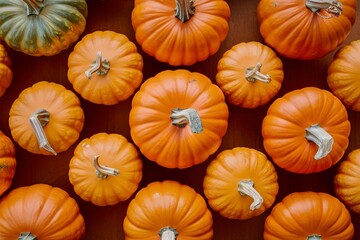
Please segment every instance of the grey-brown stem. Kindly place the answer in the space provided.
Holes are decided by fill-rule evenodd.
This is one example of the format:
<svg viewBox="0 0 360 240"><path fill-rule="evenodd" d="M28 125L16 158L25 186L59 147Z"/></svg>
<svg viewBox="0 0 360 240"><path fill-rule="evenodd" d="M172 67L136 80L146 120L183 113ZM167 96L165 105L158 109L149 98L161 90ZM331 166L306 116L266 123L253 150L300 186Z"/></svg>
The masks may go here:
<svg viewBox="0 0 360 240"><path fill-rule="evenodd" d="M172 124L181 128L186 126L188 123L193 133L200 133L203 131L203 127L201 119L198 113L195 109L191 108L185 109L176 108L171 111L170 119L171 117L172 123Z"/></svg>
<svg viewBox="0 0 360 240"><path fill-rule="evenodd" d="M263 200L263 199L259 193L255 190L253 181L249 179L243 179L245 180L241 180L238 184L238 191L241 195L246 196L244 195L250 196L254 200L252 204L250 206L250 210L254 210L259 208L262 206Z"/></svg>
<svg viewBox="0 0 360 240"><path fill-rule="evenodd" d="M18 240L37 240L37 237L30 232L24 232L20 233L20 234L18 238Z"/></svg>
<svg viewBox="0 0 360 240"><path fill-rule="evenodd" d="M246 68L245 74L245 78L249 81L251 82L255 82L256 80L261 82L268 83L271 81L271 76L268 74L264 74L260 72L260 69L262 65L261 63L257 63L255 67L250 67Z"/></svg>
<svg viewBox="0 0 360 240"><path fill-rule="evenodd" d="M321 240L322 238L322 236L317 234L311 234L313 235L309 235L307 238L307 240Z"/></svg>
<svg viewBox="0 0 360 240"><path fill-rule="evenodd" d="M38 141L39 147L53 154L53 155L57 155L56 151L53 149L48 140L44 131L44 127L49 123L50 115L50 114L47 110L43 109L40 109L36 111L31 115L29 120L36 137Z"/></svg>
<svg viewBox="0 0 360 240"><path fill-rule="evenodd" d="M44 1L45 0L23 0L25 9L28 16L33 15L39 15L41 11L44 7L45 6Z"/></svg>
<svg viewBox="0 0 360 240"><path fill-rule="evenodd" d="M316 124L306 128L306 134L305 136L308 141L312 141L313 142L318 146L318 150L314 157L315 161L325 157L331 152L333 144L334 141L332 136L324 129L317 124Z"/></svg>
<svg viewBox="0 0 360 240"><path fill-rule="evenodd" d="M189 20L195 13L194 0L175 0L176 4L175 13L175 17L176 17L181 21L184 23L185 22Z"/></svg>
<svg viewBox="0 0 360 240"><path fill-rule="evenodd" d="M91 79L92 74L95 73L98 75L103 76L101 75L106 75L110 69L110 62L106 59L103 58L102 53L103 52L99 51L98 50L96 58L92 63L89 69L85 71L85 74L88 79Z"/></svg>
<svg viewBox="0 0 360 240"><path fill-rule="evenodd" d="M342 5L339 1L335 0L306 0L306 5L312 12L316 12L317 13L322 9L323 9L327 12L333 17L335 17L340 16L343 9L342 10ZM326 18L329 18L324 16L319 14L319 15Z"/></svg>
<svg viewBox="0 0 360 240"><path fill-rule="evenodd" d="M98 160L100 156L98 155L96 155L93 160L93 164L96 170L96 173L97 177L105 179L106 178L109 176L118 176L120 173L121 172L117 169L101 165L100 165Z"/></svg>
<svg viewBox="0 0 360 240"><path fill-rule="evenodd" d="M161 240L176 240L176 239L178 235L178 233L175 228L172 228L168 226L166 227L165 227L161 229L160 230L158 234L159 234Z"/></svg>

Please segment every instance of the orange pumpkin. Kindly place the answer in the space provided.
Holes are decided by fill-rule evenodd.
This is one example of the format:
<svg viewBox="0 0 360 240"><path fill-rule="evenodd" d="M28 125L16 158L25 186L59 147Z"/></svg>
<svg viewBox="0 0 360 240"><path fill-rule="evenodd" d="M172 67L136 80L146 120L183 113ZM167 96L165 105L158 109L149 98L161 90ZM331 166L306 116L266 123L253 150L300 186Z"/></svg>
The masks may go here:
<svg viewBox="0 0 360 240"><path fill-rule="evenodd" d="M153 182L148 185L137 193L128 206L127 212L123 224L126 240L144 239L183 240L191 239L204 240L210 240L213 236L213 221L211 212L207 207L206 202L200 194L196 193L194 189L189 186L181 184L175 181L168 180L161 182Z"/></svg>
<svg viewBox="0 0 360 240"><path fill-rule="evenodd" d="M346 109L339 99L334 96L331 92L314 87L306 87L306 88L294 90L275 100L268 109L267 114L263 120L262 127L263 142L266 151L277 165L289 171L297 173L310 173L319 172L329 168L338 162L344 154L349 142L350 126Z"/></svg>
<svg viewBox="0 0 360 240"><path fill-rule="evenodd" d="M149 160L154 161L160 165L169 168L187 168L203 162L218 149L226 132L228 124L228 110L222 91L203 74L181 69L176 70L166 70L161 72L145 81L133 98L131 111L129 116L130 132L133 140L140 150Z"/></svg>
<svg viewBox="0 0 360 240"><path fill-rule="evenodd" d="M286 57L290 58L307 60L320 58L334 50L341 44L342 44L349 34L356 19L356 12L357 0L324 0L320 1L316 0L278 0L275 2L272 0L260 0L257 9L257 15L260 28L260 32L266 44L272 47L280 54Z"/></svg>
<svg viewBox="0 0 360 240"><path fill-rule="evenodd" d="M360 111L360 92L356 89L360 89L360 61L358 57L360 53L360 40L355 40L350 43L339 50L334 56L328 68L327 82L330 89L333 93L336 96L342 101L345 106L355 111Z"/></svg>
<svg viewBox="0 0 360 240"><path fill-rule="evenodd" d="M245 42L234 45L230 50L226 51L218 63L217 67L216 82L224 93L227 99L231 104L245 108L255 108L267 103L277 94L281 87L284 78L283 65L281 60L272 49L261 43L253 41L254 42Z"/></svg>
<svg viewBox="0 0 360 240"><path fill-rule="evenodd" d="M137 150L134 145L128 142L126 138L121 135L117 134L98 133L88 138L82 140L77 146L75 150L74 155L71 159L69 169L69 179L74 188L75 192L85 201L89 201L98 206L113 205L126 200L135 192L142 178L142 161Z"/></svg>
<svg viewBox="0 0 360 240"><path fill-rule="evenodd" d="M203 184L204 192L210 206L214 210L218 212L223 216L232 219L238 219L242 220L252 218L261 214L270 207L274 203L279 187L277 180L277 174L273 165L262 152L254 149L243 147L237 147L230 150L224 150L217 155L215 159L211 162L207 168Z"/></svg>
<svg viewBox="0 0 360 240"><path fill-rule="evenodd" d="M230 9L226 1L222 0L165 0L161 1L155 0L135 0L134 7L131 18L132 24L135 31L136 40L147 54L154 57L159 61L167 63L174 66L183 65L191 65L195 63L206 59L217 52L222 41L226 38L229 28L228 23L230 15Z"/></svg>
<svg viewBox="0 0 360 240"><path fill-rule="evenodd" d="M125 35L111 31L97 31L87 35L75 45L73 52L69 55L68 62L68 71L67 75L75 90L85 99L97 104L113 105L130 97L139 86L141 84L143 76L142 72L143 64L143 60L141 56L137 51L135 44L128 39Z"/></svg>
<svg viewBox="0 0 360 240"><path fill-rule="evenodd" d="M13 74L11 68L11 60L9 56L6 51L5 47L0 42L0 97L4 95L5 92L10 85L12 81L13 78Z"/></svg>
<svg viewBox="0 0 360 240"><path fill-rule="evenodd" d="M85 231L85 223L76 201L72 198L62 189L45 184L35 184L35 185L19 187L13 190L0 201L0 239L25 239L68 240L77 240L83 238Z"/></svg>
<svg viewBox="0 0 360 240"><path fill-rule="evenodd" d="M16 100L12 104L9 115L9 125L13 139L23 148L32 153L48 155L55 155L68 149L78 139L84 124L84 113L80 105L79 99L72 91L68 90L63 86L56 83L44 81L40 81L22 91Z"/></svg>
<svg viewBox="0 0 360 240"><path fill-rule="evenodd" d="M356 213L360 214L360 184L359 186L360 178L359 174L360 170L360 149L355 149L349 153L344 161L340 165L335 176L334 180L334 184L335 192L339 199L342 200L349 209Z"/></svg>
<svg viewBox="0 0 360 240"><path fill-rule="evenodd" d="M10 138L5 135L1 130L0 133L0 196L7 190L8 190L12 183L13 178L15 174L17 162L15 156L16 152L15 147L13 143Z"/></svg>
<svg viewBox="0 0 360 240"><path fill-rule="evenodd" d="M354 232L354 227L352 223L350 214L344 205L336 198L327 193L317 192L294 192L285 197L282 201L276 204L273 208L269 216L266 218L264 228L264 240L302 239L314 240L329 239L353 240Z"/></svg>

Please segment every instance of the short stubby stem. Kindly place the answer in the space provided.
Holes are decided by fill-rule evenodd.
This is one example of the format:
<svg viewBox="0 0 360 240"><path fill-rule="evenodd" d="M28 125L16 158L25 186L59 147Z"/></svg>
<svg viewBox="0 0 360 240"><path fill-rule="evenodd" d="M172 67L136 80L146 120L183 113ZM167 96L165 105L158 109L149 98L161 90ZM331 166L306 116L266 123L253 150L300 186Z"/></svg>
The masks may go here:
<svg viewBox="0 0 360 240"><path fill-rule="evenodd" d="M306 0L306 7L307 7L313 12L319 13L319 11L323 9L329 14L330 14L330 17L334 17L340 16L343 9L342 10L342 5L339 1L335 0ZM324 16L319 14L320 16L326 18L330 18L326 16Z"/></svg>
<svg viewBox="0 0 360 240"><path fill-rule="evenodd" d="M311 234L313 235L309 235L307 238L307 240L321 240L322 238L322 236L317 234Z"/></svg>
<svg viewBox="0 0 360 240"><path fill-rule="evenodd" d="M118 176L120 173L121 172L117 169L101 165L100 165L98 160L100 156L98 155L96 155L93 160L93 164L96 170L96 173L97 177L105 179L106 178L109 176Z"/></svg>
<svg viewBox="0 0 360 240"><path fill-rule="evenodd" d="M262 206L263 200L263 199L259 193L255 190L253 181L249 179L243 179L245 180L241 180L238 184L238 191L241 195L246 196L246 195L251 197L254 201L253 202L250 206L250 210L253 210L258 209Z"/></svg>
<svg viewBox="0 0 360 240"><path fill-rule="evenodd" d="M23 0L23 1L25 5L26 14L29 16L32 15L39 15L41 11L44 7L45 6L44 1L45 0Z"/></svg>
<svg viewBox="0 0 360 240"><path fill-rule="evenodd" d="M314 157L315 161L325 157L331 152L333 144L334 141L332 136L324 129L317 124L316 124L306 128L306 133L305 137L308 141L312 141L313 142L318 146L318 150Z"/></svg>
<svg viewBox="0 0 360 240"><path fill-rule="evenodd" d="M110 62L106 59L103 58L102 53L103 52L99 51L97 53L96 59L92 62L91 67L87 70L85 72L86 77L89 79L91 79L92 74L95 73L98 75L102 76L107 74L110 69Z"/></svg>
<svg viewBox="0 0 360 240"><path fill-rule="evenodd" d="M185 109L176 108L171 111L170 119L171 117L172 123L172 124L181 128L185 127L188 123L193 133L199 133L203 131L203 127L201 119L198 113L195 109L191 108Z"/></svg>
<svg viewBox="0 0 360 240"><path fill-rule="evenodd" d="M255 67L250 67L246 68L245 73L245 77L248 81L253 82L258 81L266 83L270 83L271 81L271 76L268 74L264 74L260 72L260 69L262 65L261 63L257 63Z"/></svg>
<svg viewBox="0 0 360 240"><path fill-rule="evenodd" d="M50 113L46 110L44 109L40 109L36 111L31 115L29 120L31 125L39 144L39 147L53 154L53 155L57 155L56 151L53 149L48 140L44 131L44 127L49 123L50 115Z"/></svg>
<svg viewBox="0 0 360 240"><path fill-rule="evenodd" d="M184 23L185 22L189 20L195 13L194 0L174 0L176 1L175 16L176 17L181 21Z"/></svg>
<svg viewBox="0 0 360 240"><path fill-rule="evenodd" d="M20 233L20 234L18 238L18 240L37 240L37 237L30 232L24 232Z"/></svg>
<svg viewBox="0 0 360 240"><path fill-rule="evenodd" d="M158 234L159 234L161 240L176 240L176 239L178 235L178 233L175 228L172 228L168 226L166 227L165 227L161 229L160 229Z"/></svg>

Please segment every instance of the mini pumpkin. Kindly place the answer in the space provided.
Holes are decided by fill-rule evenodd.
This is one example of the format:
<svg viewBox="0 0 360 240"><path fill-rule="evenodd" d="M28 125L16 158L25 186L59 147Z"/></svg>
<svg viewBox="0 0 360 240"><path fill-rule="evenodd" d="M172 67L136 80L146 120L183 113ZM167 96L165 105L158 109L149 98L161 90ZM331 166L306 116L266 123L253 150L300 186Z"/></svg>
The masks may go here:
<svg viewBox="0 0 360 240"><path fill-rule="evenodd" d="M288 195L280 202L274 206L269 216L266 218L264 228L264 240L302 239L314 240L329 239L333 239L352 240L354 235L354 227L351 221L351 217L349 212L344 205L336 198L327 193L319 192L295 192Z"/></svg>
<svg viewBox="0 0 360 240"><path fill-rule="evenodd" d="M204 198L191 187L175 181L166 180L162 182L153 182L141 189L131 201L128 206L126 216L123 223L123 227L125 234L125 239L129 240L142 239L153 239L180 240L189 239L208 240L213 239L213 222L212 215L206 204Z"/></svg>
<svg viewBox="0 0 360 240"><path fill-rule="evenodd" d="M346 109L339 99L330 92L326 90L315 87L306 87L302 89L297 89L289 92L274 101L269 108L262 124L262 133L264 146L266 151L278 166L292 172L299 173L310 173L319 172L329 168L338 162L344 154L349 142L350 127L350 123Z"/></svg>
<svg viewBox="0 0 360 240"><path fill-rule="evenodd" d="M360 40L354 40L339 50L334 56L328 68L328 72L327 81L329 87L333 94L339 98L347 108L349 108L355 111L360 111L360 95L359 91L357 91L360 87L360 61L358 57L360 53Z"/></svg>
<svg viewBox="0 0 360 240"><path fill-rule="evenodd" d="M111 31L97 31L87 35L75 45L73 52L69 55L68 62L68 71L67 75L75 90L85 99L97 104L113 105L130 97L142 82L143 74L142 75L143 61L141 56L137 51L136 45L128 39L125 35Z"/></svg>
<svg viewBox="0 0 360 240"><path fill-rule="evenodd" d="M217 52L221 44L225 39L228 33L229 28L228 23L230 15L230 9L226 1L222 0L165 0L161 1L155 0L135 0L134 7L131 18L133 28L134 28L136 40L141 46L144 52L151 56L155 57L158 61L167 63L174 66L185 65L191 65L195 63L206 59Z"/></svg>
<svg viewBox="0 0 360 240"><path fill-rule="evenodd" d="M290 1L286 0L278 0L275 2L272 0L262 0L258 2L257 11L257 15L260 28L260 32L266 44L273 48L280 54L289 58L307 60L321 58L337 48L341 44L342 44L349 34L356 19L356 14L357 0L294 0Z"/></svg>
<svg viewBox="0 0 360 240"><path fill-rule="evenodd" d="M17 162L15 157L16 153L15 147L13 143L10 138L5 135L1 130L0 133L0 196L6 191L8 190L12 183L13 178L15 174Z"/></svg>
<svg viewBox="0 0 360 240"><path fill-rule="evenodd" d="M176 70L165 70L150 78L145 81L133 98L129 117L130 131L133 140L145 157L164 167L171 168L187 168L203 162L218 149L226 132L228 125L228 108L225 102L225 98L220 88L211 82L211 80L203 74L182 69Z"/></svg>
<svg viewBox="0 0 360 240"><path fill-rule="evenodd" d="M13 139L23 148L32 153L47 155L55 155L68 149L71 145L77 141L84 124L84 113L80 105L79 99L72 91L68 90L63 86L57 83L44 81L40 81L22 91L18 97L13 103L10 109L9 116L9 125Z"/></svg>
<svg viewBox="0 0 360 240"><path fill-rule="evenodd" d="M224 150L217 155L211 162L207 168L205 177L203 183L204 193L211 208L219 213L223 216L232 219L238 219L242 220L252 218L261 214L270 207L274 203L279 187L277 180L277 174L273 165L262 152L251 148L241 147L237 147L230 150Z"/></svg>
<svg viewBox="0 0 360 240"><path fill-rule="evenodd" d="M88 10L86 0L71 0L73 1L62 0L0 0L0 12L2 13L0 19L0 38L4 40L8 46L15 50L20 51L26 54L34 56L52 56L66 49L79 38L85 29Z"/></svg>
<svg viewBox="0 0 360 240"><path fill-rule="evenodd" d="M12 81L13 77L13 74L11 68L11 60L3 44L0 43L0 97L4 95L6 93L5 92L10 85Z"/></svg>
<svg viewBox="0 0 360 240"><path fill-rule="evenodd" d="M359 173L360 169L360 149L355 149L348 154L345 160L341 162L340 166L338 167L337 172L334 179L334 186L335 192L338 198L351 210L356 213L360 213L360 197L359 199L360 189L359 183L360 181L360 177Z"/></svg>
<svg viewBox="0 0 360 240"><path fill-rule="evenodd" d="M70 161L69 170L69 179L74 188L75 192L85 201L89 201L98 206L113 205L126 200L136 191L142 178L142 161L137 150L133 144L127 141L124 136L117 134L98 133L88 138L84 139L78 144Z"/></svg>
<svg viewBox="0 0 360 240"><path fill-rule="evenodd" d="M216 83L217 83L224 93L227 99L231 104L245 108L255 108L267 103L277 94L281 87L284 78L283 65L281 60L272 49L259 42L251 41L253 42L243 42L235 45L229 50L224 53L217 65Z"/></svg>
<svg viewBox="0 0 360 240"><path fill-rule="evenodd" d="M0 239L36 239L59 240L67 239L68 240L74 240L83 239L85 232L85 224L84 219L80 212L78 205L75 200L68 195L69 194L60 188L51 186L46 184L36 184L29 186L25 186L14 189L7 195L0 200Z"/></svg>

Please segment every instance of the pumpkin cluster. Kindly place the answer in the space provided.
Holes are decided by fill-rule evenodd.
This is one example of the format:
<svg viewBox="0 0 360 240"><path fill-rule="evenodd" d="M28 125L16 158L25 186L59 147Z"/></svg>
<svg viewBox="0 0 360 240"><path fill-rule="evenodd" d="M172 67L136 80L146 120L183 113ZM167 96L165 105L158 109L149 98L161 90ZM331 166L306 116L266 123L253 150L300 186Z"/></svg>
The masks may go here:
<svg viewBox="0 0 360 240"><path fill-rule="evenodd" d="M261 41L232 42L227 50L224 44L231 29L231 6L224 0L135 0L129 20L134 36L111 29L87 30L88 4L85 0L0 0L0 97L7 97L9 87L14 98L8 111L8 137L0 128L0 239L61 239L78 240L87 238L86 206L102 209L118 205L126 208L120 224L126 240L147 239L176 240L209 240L217 238L215 229L216 221L223 218L241 222L263 216L262 236L264 240L301 239L353 239L356 230L352 221L352 214L360 214L360 149L350 149L351 121L348 112L360 112L360 93L356 90L360 85L360 39L344 44L356 20L356 0L260 0L257 4L256 15ZM10 53L31 58L50 58L62 54L66 55L66 83L39 78L25 87L13 72L13 63ZM68 188L60 187L47 181L12 185L25 154L48 161L59 160L65 165ZM292 80L285 71L288 60L301 62L321 59L334 52L329 63L325 80L327 89L314 85L283 91L282 85ZM279 180L284 173L302 177L321 173L336 167L336 174L332 180L333 194L308 189L280 195L284 183ZM258 147L241 145L229 137L229 130L242 121L232 118L233 111L242 111L249 114L263 110L258 130L259 140ZM95 109L97 118L106 119L100 111L115 111L126 106L119 122L126 122L128 132L108 127L96 132L91 129L92 120L88 111ZM193 70L210 58L217 63L212 76ZM197 186L181 176L197 167L205 171L194 177L202 183ZM150 76L146 69L149 60L166 68ZM151 169L165 172L159 178ZM172 178L180 171L181 177Z"/></svg>

